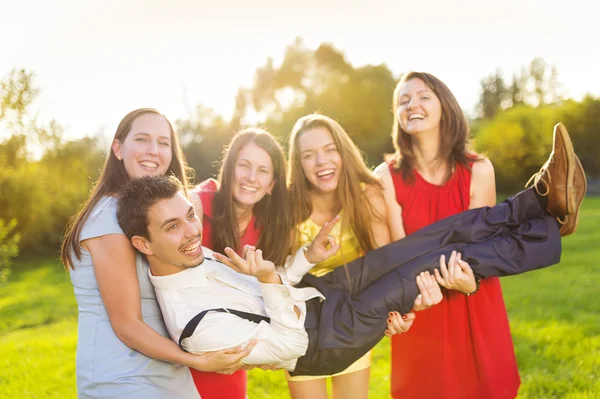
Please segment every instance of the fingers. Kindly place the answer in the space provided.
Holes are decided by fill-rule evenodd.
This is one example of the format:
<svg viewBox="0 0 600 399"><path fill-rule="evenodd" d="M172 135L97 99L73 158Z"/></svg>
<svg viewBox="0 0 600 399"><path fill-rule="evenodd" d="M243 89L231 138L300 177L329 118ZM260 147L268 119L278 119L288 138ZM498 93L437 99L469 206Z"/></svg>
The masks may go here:
<svg viewBox="0 0 600 399"><path fill-rule="evenodd" d="M213 257L220 262L233 269L239 272L239 270L237 266L231 261L231 259L226 256L222 254L218 253L214 252L216 253L213 253Z"/></svg>
<svg viewBox="0 0 600 399"><path fill-rule="evenodd" d="M473 276L473 271L469 264L461 259L462 260L459 260L458 264L462 271L470 277L471 276Z"/></svg>
<svg viewBox="0 0 600 399"><path fill-rule="evenodd" d="M418 311L423 310L435 305L441 301L443 297L440 287L438 283L440 279L438 271L435 278L428 272L422 272L417 278L417 283L420 293L414 303L413 310ZM437 272L436 268L435 272Z"/></svg>
<svg viewBox="0 0 600 399"><path fill-rule="evenodd" d="M385 333L386 336L389 336L406 332L410 327L414 318L414 313L410 313L406 315L402 316L397 312L390 312L388 316L387 323L388 328ZM410 320L408 319L410 316Z"/></svg>
<svg viewBox="0 0 600 399"><path fill-rule="evenodd" d="M253 250L257 249L253 246L249 245L245 245L242 252L242 258L246 259L247 254L248 250Z"/></svg>
<svg viewBox="0 0 600 399"><path fill-rule="evenodd" d="M256 253L257 251L250 249L247 252L246 260L250 274L252 274L257 270Z"/></svg>
<svg viewBox="0 0 600 399"><path fill-rule="evenodd" d="M324 250L323 256L324 254L325 259L327 259L336 254L340 248L340 244L335 243L335 239L333 239L333 241L334 245L331 245L331 247L325 251Z"/></svg>
<svg viewBox="0 0 600 399"><path fill-rule="evenodd" d="M415 313L411 312L401 316L398 312L390 312L388 320L388 329L384 332L387 337L397 334L404 333L408 331L412 325L416 317Z"/></svg>
<svg viewBox="0 0 600 399"><path fill-rule="evenodd" d="M441 285L447 288L448 288L449 284L448 279L448 270L446 266L446 259L445 255L441 255L440 258L440 263L439 261L440 267L438 272L437 268L434 272L437 282Z"/></svg>
<svg viewBox="0 0 600 399"><path fill-rule="evenodd" d="M422 272L417 278L417 283L420 293L422 296L422 305L429 307L433 305L433 300L431 295L429 289L432 284L437 284L433 280L429 272Z"/></svg>
<svg viewBox="0 0 600 399"><path fill-rule="evenodd" d="M409 312L402 317L406 324L407 323L412 323L416 318L416 314L413 312Z"/></svg>
<svg viewBox="0 0 600 399"><path fill-rule="evenodd" d="M244 346L243 345L236 347L222 350L223 353L229 355L234 355L231 362L235 362L249 355L258 342L258 340L254 339Z"/></svg>
<svg viewBox="0 0 600 399"><path fill-rule="evenodd" d="M254 256L255 260L255 264L259 265L263 265L262 264L264 261L262 254L262 250L258 249L257 251L256 249Z"/></svg>
<svg viewBox="0 0 600 399"><path fill-rule="evenodd" d="M455 285L456 263L457 257L457 253L456 251L452 251L448 264L448 281L451 286Z"/></svg>
<svg viewBox="0 0 600 399"><path fill-rule="evenodd" d="M242 273L247 273L248 267L247 262L241 257L232 249L230 247L226 247L224 250L225 254L228 256L230 261L233 266L230 266L233 268L238 271Z"/></svg>
<svg viewBox="0 0 600 399"><path fill-rule="evenodd" d="M324 223L321 229L313 241L314 242L318 243L318 245L323 244L321 243L326 243L329 235L335 225L339 220L339 215L335 216L331 221Z"/></svg>

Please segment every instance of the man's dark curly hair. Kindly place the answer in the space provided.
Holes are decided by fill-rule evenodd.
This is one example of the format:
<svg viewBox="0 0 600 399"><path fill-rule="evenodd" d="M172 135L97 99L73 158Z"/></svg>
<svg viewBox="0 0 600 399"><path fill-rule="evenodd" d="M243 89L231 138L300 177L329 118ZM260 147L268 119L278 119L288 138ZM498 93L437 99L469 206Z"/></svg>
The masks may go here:
<svg viewBox="0 0 600 399"><path fill-rule="evenodd" d="M148 212L149 208L161 200L173 198L179 192L185 192L182 184L175 176L145 176L140 178L129 180L120 190L118 195L117 216L118 221L126 236L130 239L134 236L140 236L150 240L148 228L149 223L148 218Z"/></svg>

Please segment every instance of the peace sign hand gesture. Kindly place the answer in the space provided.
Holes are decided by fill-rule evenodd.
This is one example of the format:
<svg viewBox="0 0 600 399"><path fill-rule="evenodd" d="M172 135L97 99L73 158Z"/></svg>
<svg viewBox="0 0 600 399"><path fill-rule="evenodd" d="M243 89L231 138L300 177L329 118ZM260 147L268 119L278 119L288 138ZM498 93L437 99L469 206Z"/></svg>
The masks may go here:
<svg viewBox="0 0 600 399"><path fill-rule="evenodd" d="M317 235L308 247L304 254L306 259L309 263L316 264L325 261L336 253L340 249L340 244L336 242L335 238L329 234L332 230L336 223L338 223L340 219L339 214L331 220L325 223Z"/></svg>

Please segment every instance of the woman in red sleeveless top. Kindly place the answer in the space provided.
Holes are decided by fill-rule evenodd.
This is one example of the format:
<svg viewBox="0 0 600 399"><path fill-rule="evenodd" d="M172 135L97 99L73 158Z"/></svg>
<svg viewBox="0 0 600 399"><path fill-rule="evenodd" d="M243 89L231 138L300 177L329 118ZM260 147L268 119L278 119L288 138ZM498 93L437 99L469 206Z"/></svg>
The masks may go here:
<svg viewBox="0 0 600 399"><path fill-rule="evenodd" d="M469 151L469 130L467 120L453 95L444 83L430 74L412 72L404 76L396 88L393 101L394 121L393 137L396 150L394 158L380 166L377 171L384 184L393 238L395 240L448 216L473 208L495 205L496 194L493 167L489 160ZM438 274L440 284L453 289L445 290L442 302L436 306L419 313L408 333L392 337L392 397L396 399L405 398L434 399L503 399L516 397L520 382L506 311L498 278L491 278L477 283L467 267L456 269L460 282L451 286L442 275Z"/></svg>
<svg viewBox="0 0 600 399"><path fill-rule="evenodd" d="M194 188L197 197L192 194L192 200L197 209L203 207L203 230L202 245L222 254L225 247L231 247L240 253L246 244L262 249L265 257L277 264L283 264L289 247L288 235L280 233L291 231L291 225L285 180L285 160L283 150L272 135L262 129L246 129L235 135L224 155L218 181L211 179L204 181ZM200 372L191 368L192 376L202 399L246 399L246 370L240 370L230 375L214 373ZM272 212L276 206L278 212Z"/></svg>

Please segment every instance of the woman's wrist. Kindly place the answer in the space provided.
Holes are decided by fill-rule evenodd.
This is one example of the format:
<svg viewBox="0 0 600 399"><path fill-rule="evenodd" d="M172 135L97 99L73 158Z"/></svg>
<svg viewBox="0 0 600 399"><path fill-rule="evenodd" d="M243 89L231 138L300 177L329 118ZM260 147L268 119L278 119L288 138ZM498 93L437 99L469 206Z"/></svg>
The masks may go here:
<svg viewBox="0 0 600 399"><path fill-rule="evenodd" d="M468 292L463 292L464 295L469 296L470 296L478 292L480 287L480 279L476 277L474 277L475 279L475 288L471 290L468 290Z"/></svg>

